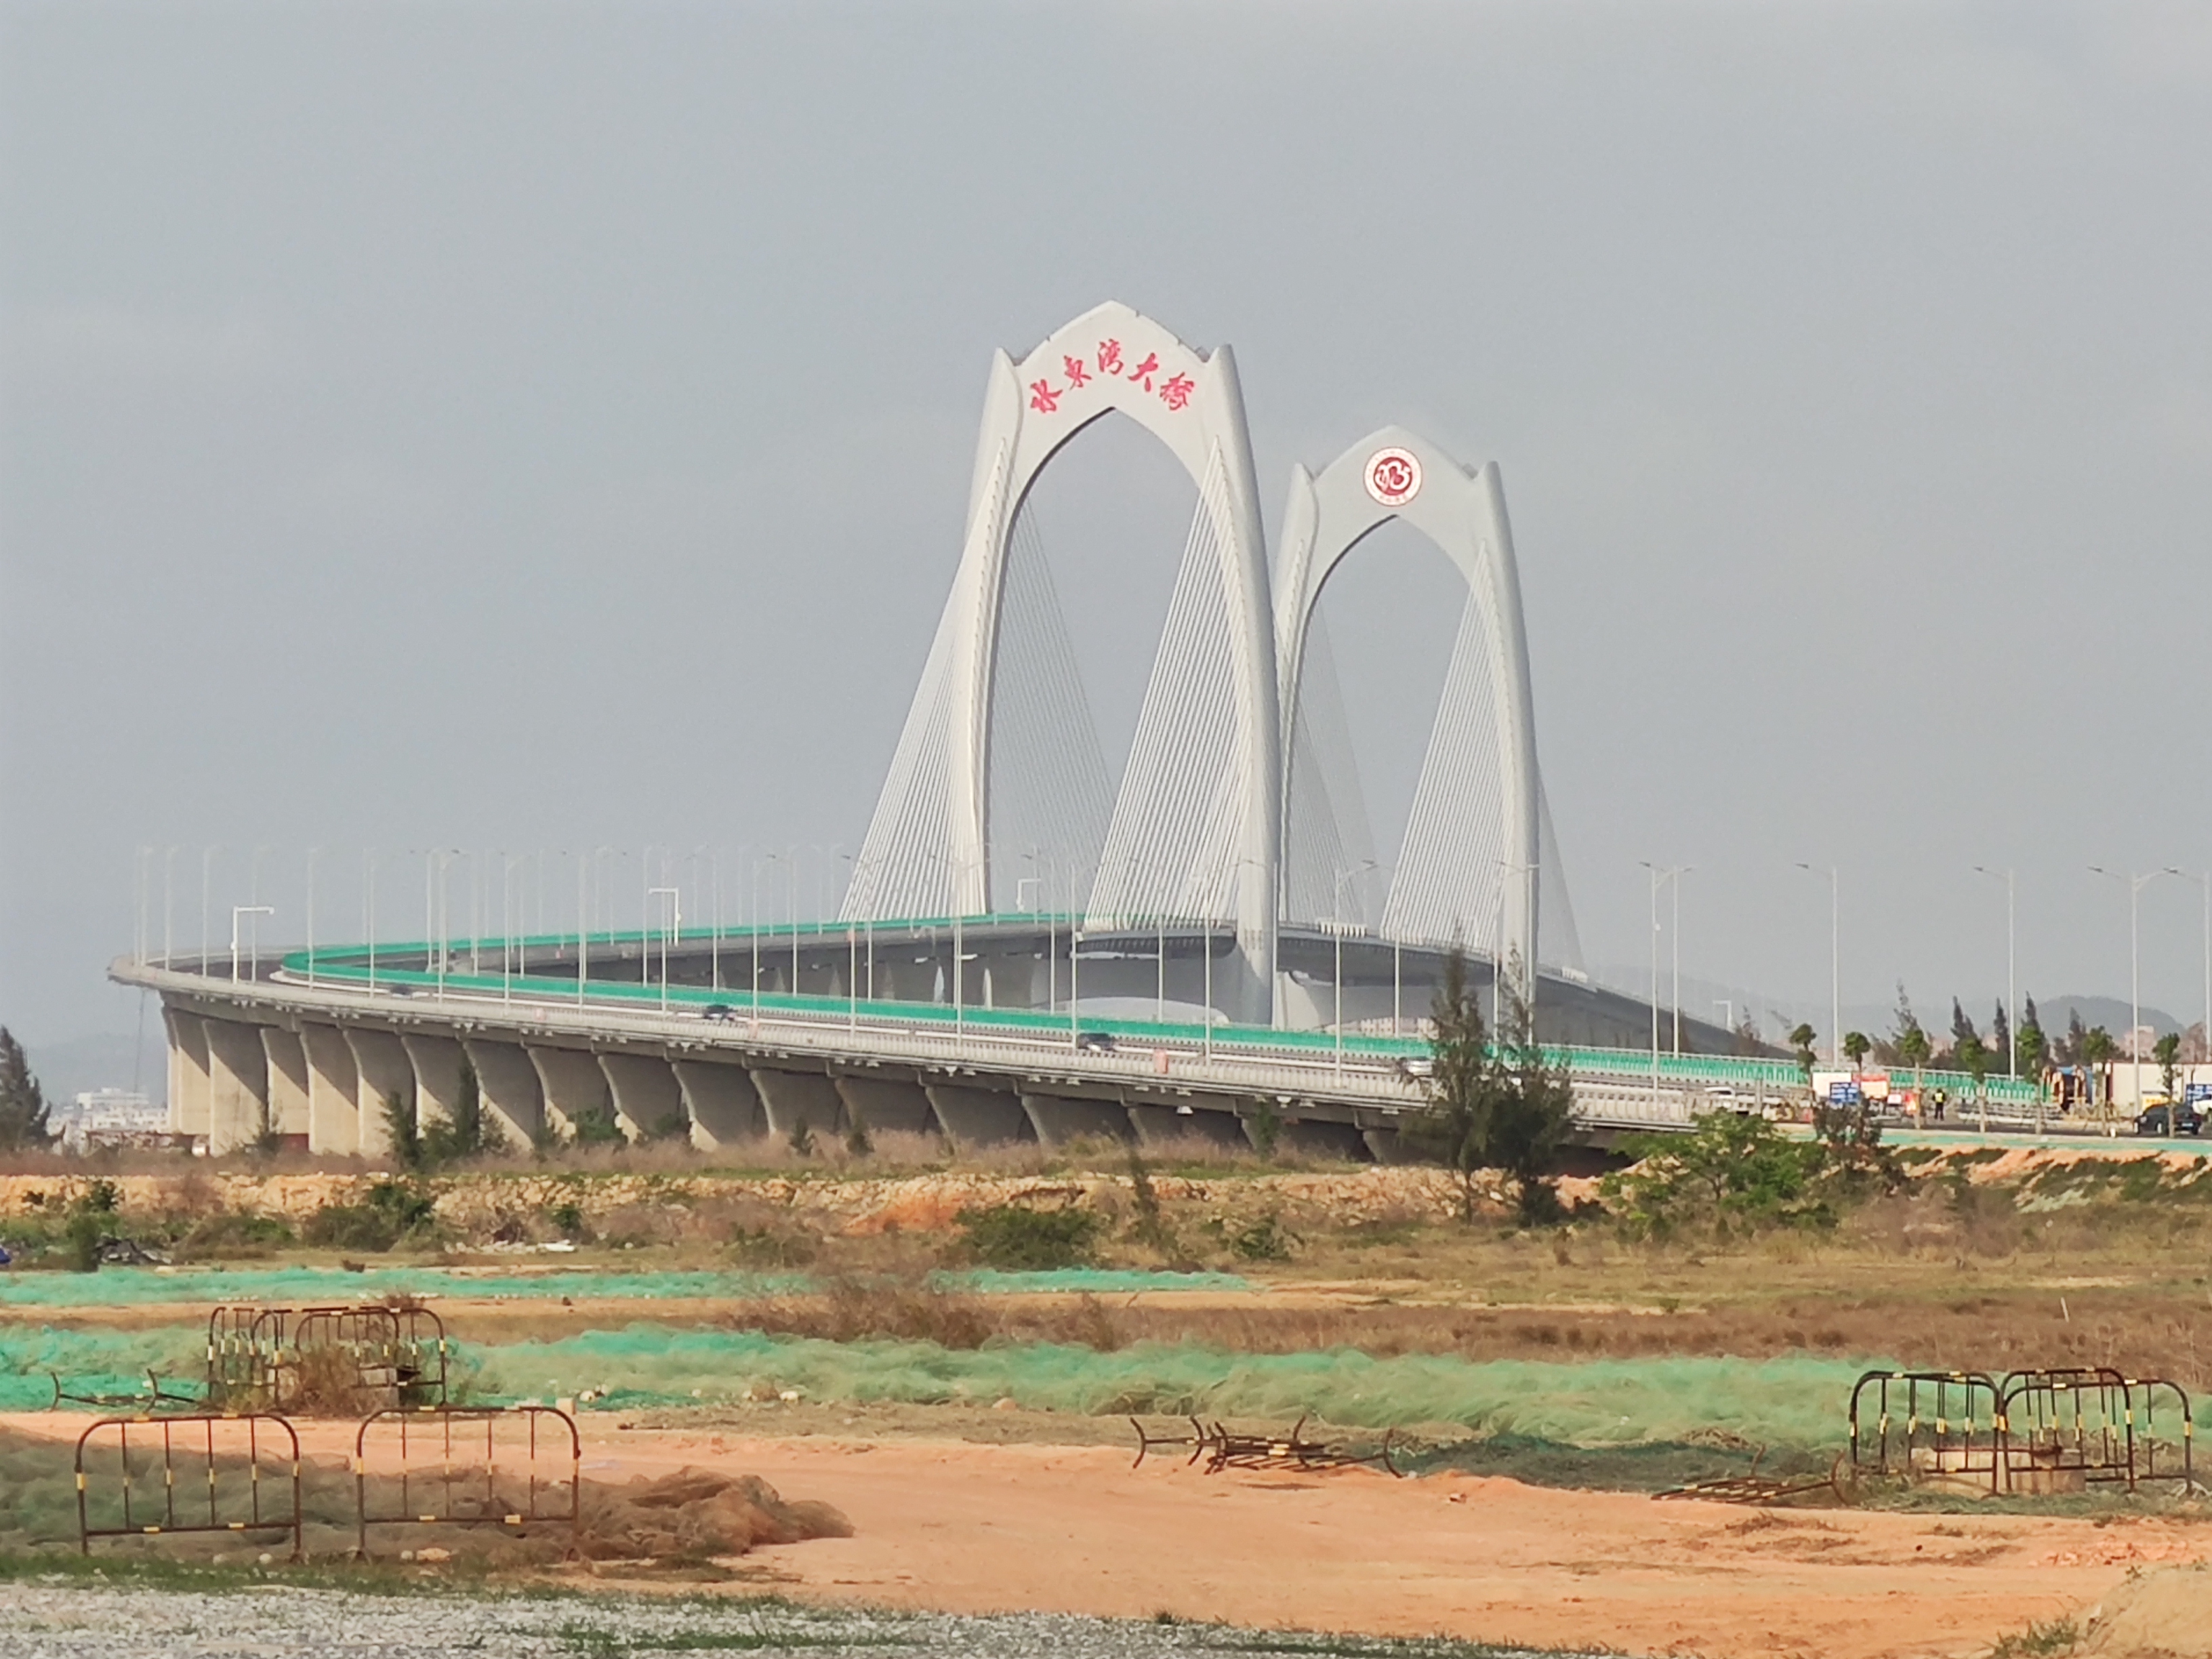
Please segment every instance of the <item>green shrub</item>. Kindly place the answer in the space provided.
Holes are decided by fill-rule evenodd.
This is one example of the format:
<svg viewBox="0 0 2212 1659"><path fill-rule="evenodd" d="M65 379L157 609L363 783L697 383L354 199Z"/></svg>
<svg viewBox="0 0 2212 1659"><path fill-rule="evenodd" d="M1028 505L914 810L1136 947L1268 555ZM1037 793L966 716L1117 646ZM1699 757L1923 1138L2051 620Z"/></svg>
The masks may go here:
<svg viewBox="0 0 2212 1659"><path fill-rule="evenodd" d="M78 1273L95 1273L100 1264L101 1246L107 1234L101 1214L92 1210L81 1208L73 1212L68 1221L65 1235L70 1266Z"/></svg>
<svg viewBox="0 0 2212 1659"><path fill-rule="evenodd" d="M325 1205L309 1218L301 1233L305 1241L313 1245L376 1252L387 1251L410 1235L429 1230L434 1219L434 1200L427 1191L404 1180L388 1179L373 1182L357 1203Z"/></svg>
<svg viewBox="0 0 2212 1659"><path fill-rule="evenodd" d="M1076 1209L1038 1210L1018 1205L1001 1205L962 1210L956 1217L966 1248L982 1266L1006 1271L1043 1271L1091 1265L1099 1224L1097 1216Z"/></svg>
<svg viewBox="0 0 2212 1659"><path fill-rule="evenodd" d="M1278 1213L1270 1211L1256 1220L1230 1234L1228 1240L1231 1249L1243 1260L1256 1262L1280 1262L1289 1261L1295 1248L1301 1241L1281 1225Z"/></svg>
<svg viewBox="0 0 2212 1659"><path fill-rule="evenodd" d="M1834 1211L1814 1185L1828 1156L1820 1142L1792 1140L1761 1115L1723 1110L1707 1113L1689 1133L1634 1137L1625 1148L1642 1161L1632 1168L1606 1177L1601 1189L1632 1231L1662 1235L1691 1224L1707 1224L1720 1231L1778 1225L1823 1226L1834 1223Z"/></svg>

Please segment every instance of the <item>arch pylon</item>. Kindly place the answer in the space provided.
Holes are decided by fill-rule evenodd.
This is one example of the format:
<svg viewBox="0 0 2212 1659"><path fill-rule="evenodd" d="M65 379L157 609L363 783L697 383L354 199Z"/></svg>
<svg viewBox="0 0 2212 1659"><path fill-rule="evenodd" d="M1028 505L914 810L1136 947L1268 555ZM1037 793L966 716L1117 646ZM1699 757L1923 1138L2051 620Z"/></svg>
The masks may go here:
<svg viewBox="0 0 2212 1659"><path fill-rule="evenodd" d="M1498 469L1493 462L1468 469L1418 434L1390 425L1352 446L1316 476L1294 465L1282 531L1276 614L1283 816L1278 837L1286 836L1298 698L1307 637L1323 586L1339 563L1358 544L1391 519L1401 520L1426 536L1450 559L1466 582L1482 632L1490 672L1488 699L1496 718L1504 802L1498 925L1504 952L1517 954L1526 993L1533 988L1537 957L1541 813L1528 655L1515 556ZM1443 709L1422 776L1425 792L1438 763Z"/></svg>
<svg viewBox="0 0 2212 1659"><path fill-rule="evenodd" d="M1237 753L1245 758L1236 852L1267 878L1234 883L1239 940L1252 969L1247 1018L1271 1016L1279 796L1279 743L1267 561L1244 410L1233 356L1227 346L1199 351L1131 307L1110 301L1068 322L1018 362L996 350L988 373L960 565L848 895L848 917L986 913L991 890L988 780L993 720L991 692L1010 535L1024 497L1051 458L1082 429L1114 411L1130 416L1164 445L1192 479L1219 553L1236 658L1232 679Z"/></svg>

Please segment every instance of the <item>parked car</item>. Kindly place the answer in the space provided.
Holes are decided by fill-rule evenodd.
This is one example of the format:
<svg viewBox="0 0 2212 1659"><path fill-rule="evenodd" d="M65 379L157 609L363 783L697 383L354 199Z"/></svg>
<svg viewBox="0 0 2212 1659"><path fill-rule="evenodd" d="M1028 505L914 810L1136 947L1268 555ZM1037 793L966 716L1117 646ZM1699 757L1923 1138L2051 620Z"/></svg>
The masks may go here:
<svg viewBox="0 0 2212 1659"><path fill-rule="evenodd" d="M2168 1138L2178 1135L2197 1136L2203 1133L2203 1118L2191 1105L2161 1103L2147 1107L2136 1119L2135 1132L2137 1135Z"/></svg>

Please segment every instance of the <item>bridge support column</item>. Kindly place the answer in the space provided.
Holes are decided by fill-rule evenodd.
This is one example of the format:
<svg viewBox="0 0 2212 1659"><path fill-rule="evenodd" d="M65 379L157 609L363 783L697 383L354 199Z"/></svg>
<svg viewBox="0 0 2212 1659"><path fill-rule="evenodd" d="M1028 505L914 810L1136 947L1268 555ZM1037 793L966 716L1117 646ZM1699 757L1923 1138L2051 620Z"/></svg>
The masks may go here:
<svg viewBox="0 0 2212 1659"><path fill-rule="evenodd" d="M670 1061L660 1055L604 1052L598 1056L608 1082L617 1122L629 1139L636 1141L672 1131L684 1122L684 1107L678 1083Z"/></svg>
<svg viewBox="0 0 2212 1659"><path fill-rule="evenodd" d="M269 1128L272 1133L292 1139L295 1144L307 1141L310 1133L309 1078L304 1047L298 1032L275 1026L262 1026L258 1030L265 1057Z"/></svg>
<svg viewBox="0 0 2212 1659"><path fill-rule="evenodd" d="M1076 1139L1089 1137L1128 1141L1133 1133L1129 1111L1118 1101L1022 1092L1018 1099L1040 1143L1048 1147L1060 1147Z"/></svg>
<svg viewBox="0 0 2212 1659"><path fill-rule="evenodd" d="M713 1152L744 1141L757 1139L765 1133L765 1121L753 1079L741 1066L683 1059L671 1062L688 1118L692 1144L702 1151Z"/></svg>
<svg viewBox="0 0 2212 1659"><path fill-rule="evenodd" d="M933 1135L938 1129L928 1097L918 1085L902 1080L839 1074L834 1083L844 1103L848 1121L865 1126L869 1131Z"/></svg>
<svg viewBox="0 0 2212 1659"><path fill-rule="evenodd" d="M336 1027L309 1023L301 1026L300 1036L307 1066L308 1146L310 1152L344 1156L361 1151L360 1067L343 1031Z"/></svg>
<svg viewBox="0 0 2212 1659"><path fill-rule="evenodd" d="M1340 1158L1353 1162L1365 1161L1370 1152L1359 1129L1353 1124L1319 1119L1301 1119L1286 1115L1276 1132L1278 1146L1316 1156ZM1252 1117L1243 1119L1245 1131L1256 1148L1259 1143Z"/></svg>
<svg viewBox="0 0 2212 1659"><path fill-rule="evenodd" d="M834 1082L826 1074L755 1069L750 1073L762 1099L770 1133L788 1139L804 1123L813 1135L836 1134L842 1127L842 1100Z"/></svg>
<svg viewBox="0 0 2212 1659"><path fill-rule="evenodd" d="M460 1042L454 1037L409 1031L401 1039L414 1071L416 1081L416 1120L418 1131L429 1129L434 1123L452 1123L461 1088L461 1079L465 1059Z"/></svg>
<svg viewBox="0 0 2212 1659"><path fill-rule="evenodd" d="M355 1055L358 1070L358 1151L362 1157L388 1157L392 1150L388 1115L394 1102L399 1112L411 1118L414 1113L416 1083L413 1066L398 1036L388 1031L348 1026L343 1032Z"/></svg>
<svg viewBox="0 0 2212 1659"><path fill-rule="evenodd" d="M612 1109L606 1078L592 1052L532 1044L525 1049L539 1078L547 1122L563 1138L574 1137L578 1119L603 1113L611 1115Z"/></svg>
<svg viewBox="0 0 2212 1659"><path fill-rule="evenodd" d="M472 1037L462 1040L465 1051L477 1076L487 1137L502 1136L513 1150L528 1149L544 1122L544 1094L538 1075L520 1043Z"/></svg>
<svg viewBox="0 0 2212 1659"><path fill-rule="evenodd" d="M211 1105L211 1076L208 1042L203 1018L178 1008L164 1007L163 1013L168 1036L167 1095L169 1127L173 1133L205 1138L210 1133Z"/></svg>
<svg viewBox="0 0 2212 1659"><path fill-rule="evenodd" d="M1017 1094L959 1085L927 1085L924 1088L946 1138L958 1147L1006 1143L1034 1138L1035 1132Z"/></svg>
<svg viewBox="0 0 2212 1659"><path fill-rule="evenodd" d="M1405 1145L1400 1132L1395 1127L1371 1127L1361 1131L1362 1139L1374 1161L1382 1164L1402 1164L1416 1161L1413 1153Z"/></svg>
<svg viewBox="0 0 2212 1659"><path fill-rule="evenodd" d="M1184 1107L1131 1103L1127 1110L1140 1142L1148 1146L1182 1140L1200 1139L1218 1146L1243 1149L1249 1146L1240 1119L1234 1112L1198 1105Z"/></svg>
<svg viewBox="0 0 2212 1659"><path fill-rule="evenodd" d="M268 1102L268 1062L255 1025L209 1018L204 1021L210 1065L210 1156L220 1156L254 1142L264 1127Z"/></svg>

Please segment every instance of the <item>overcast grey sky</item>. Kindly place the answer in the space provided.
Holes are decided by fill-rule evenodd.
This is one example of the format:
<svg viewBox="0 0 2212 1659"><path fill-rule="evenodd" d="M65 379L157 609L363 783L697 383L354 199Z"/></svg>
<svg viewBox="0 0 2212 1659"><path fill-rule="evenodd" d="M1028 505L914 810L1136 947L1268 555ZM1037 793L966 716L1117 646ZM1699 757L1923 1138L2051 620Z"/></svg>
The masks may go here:
<svg viewBox="0 0 2212 1659"><path fill-rule="evenodd" d="M2086 870L2212 863L2212 7L2185 5L108 5L0 6L0 1012L34 1041L131 1027L136 1002L100 977L132 935L132 848L222 842L217 904L242 897L252 847L273 894L308 846L408 848L858 842L954 568L986 362L1111 296L1239 356L1271 531L1288 474L1393 419L1503 468L1522 566L1543 763L1589 956L1634 963L1645 953L1644 859L1685 864L1685 969L1825 1003L1828 894L1795 860L1841 866L1846 1000L1887 1002L1901 976L1925 1008L2002 988L2003 895L1970 866L2017 866L2024 987L2127 994L2126 896ZM2168 880L2143 894L2144 997L2191 1017L2201 1004L2197 893ZM1392 696L1386 600L1435 586L1413 550L1343 596L1376 637L1340 641L1355 716ZM179 933L198 933L198 854L178 858ZM1070 604L1110 610L1121 589L1098 580ZM1136 640L1158 617L1098 623Z"/></svg>

